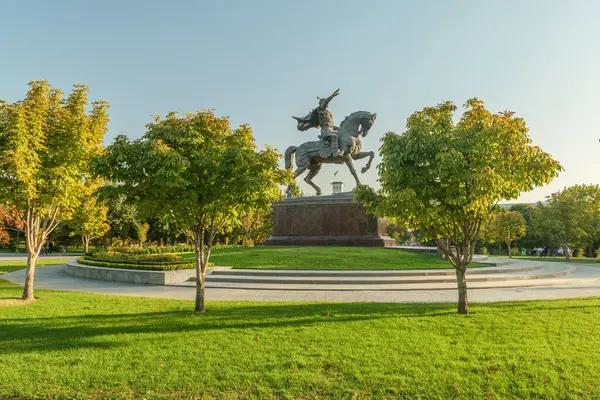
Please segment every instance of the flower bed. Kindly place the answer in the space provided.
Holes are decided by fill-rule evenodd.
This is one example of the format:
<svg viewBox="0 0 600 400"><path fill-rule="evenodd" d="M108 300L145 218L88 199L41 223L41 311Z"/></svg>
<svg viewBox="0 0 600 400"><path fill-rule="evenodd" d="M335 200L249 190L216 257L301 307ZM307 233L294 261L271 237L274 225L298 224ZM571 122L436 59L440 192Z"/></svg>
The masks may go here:
<svg viewBox="0 0 600 400"><path fill-rule="evenodd" d="M127 264L154 265L165 265L186 264L191 262L188 260L184 260L179 254L137 254L110 252L97 252L85 257L87 260L99 262L103 262Z"/></svg>
<svg viewBox="0 0 600 400"><path fill-rule="evenodd" d="M187 253L196 251L194 245L175 245L173 246L166 246L146 247L142 248L136 247L120 247L116 246L112 247L108 247L108 251L117 253L126 254L137 254L141 255L152 254L179 253ZM236 245L231 245L215 244L212 249L234 248L242 246Z"/></svg>
<svg viewBox="0 0 600 400"><path fill-rule="evenodd" d="M187 263L171 264L144 264L128 263L108 262L98 261L91 259L87 257L81 257L76 261L79 263L85 265L100 267L122 269L144 270L157 271L165 271L183 269L191 269L195 267L194 263L185 262Z"/></svg>
<svg viewBox="0 0 600 400"><path fill-rule="evenodd" d="M166 271L187 269L191 269L195 268L195 264L183 259L182 262L170 263L162 262L164 263L142 263L141 261L135 262L121 262L99 261L88 256L81 257L76 261L79 263L85 265L100 267L122 269L158 271ZM209 268L215 265L212 263L208 264Z"/></svg>

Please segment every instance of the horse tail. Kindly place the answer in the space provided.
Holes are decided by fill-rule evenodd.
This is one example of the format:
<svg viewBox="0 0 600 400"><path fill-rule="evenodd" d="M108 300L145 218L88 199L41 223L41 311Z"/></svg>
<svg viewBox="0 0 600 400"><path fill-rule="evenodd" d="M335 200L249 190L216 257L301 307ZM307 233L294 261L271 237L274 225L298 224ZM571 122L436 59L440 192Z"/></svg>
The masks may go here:
<svg viewBox="0 0 600 400"><path fill-rule="evenodd" d="M285 166L286 169L291 169L293 165L294 161L294 154L298 148L299 147L293 146L291 146L286 149L284 156Z"/></svg>

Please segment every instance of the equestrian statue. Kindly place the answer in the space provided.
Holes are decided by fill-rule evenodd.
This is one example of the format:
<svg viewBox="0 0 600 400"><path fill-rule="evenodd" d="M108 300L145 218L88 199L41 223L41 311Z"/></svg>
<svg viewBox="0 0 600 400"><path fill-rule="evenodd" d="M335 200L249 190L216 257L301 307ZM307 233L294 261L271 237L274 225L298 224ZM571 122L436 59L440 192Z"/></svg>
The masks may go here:
<svg viewBox="0 0 600 400"><path fill-rule="evenodd" d="M330 101L339 94L339 89L327 98L318 98L319 105L304 117L293 117L297 122L297 129L302 132L312 128L321 128L321 133L318 137L319 141L310 141L297 146L290 146L285 152L285 169L291 169L293 165L295 156L296 169L294 173L294 179L309 169L304 181L316 189L316 195L321 195L321 189L311 180L319 173L323 163L346 164L356 181L356 185L361 185L352 161L369 157L368 163L361 169L362 174L368 171L375 156L374 152L362 152L360 137L365 137L375 121L377 114L364 111L357 111L346 117L338 127L334 125L333 118L328 108ZM290 196L291 185L288 189L288 196Z"/></svg>

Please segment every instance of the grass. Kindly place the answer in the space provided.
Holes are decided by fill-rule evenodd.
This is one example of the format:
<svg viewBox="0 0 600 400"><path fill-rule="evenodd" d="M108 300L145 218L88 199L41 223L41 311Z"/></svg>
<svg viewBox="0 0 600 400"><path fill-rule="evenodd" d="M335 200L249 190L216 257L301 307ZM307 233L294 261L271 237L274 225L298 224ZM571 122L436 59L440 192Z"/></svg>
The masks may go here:
<svg viewBox="0 0 600 400"><path fill-rule="evenodd" d="M298 269L303 270L310 269L333 270L374 270L378 269L395 270L422 269L445 269L452 268L448 261L443 260L433 255L380 248L334 247L264 247L245 247L214 249L209 260L219 266L231 266L235 268L270 269ZM194 254L184 254L184 258L193 259ZM483 264L473 263L471 267L486 266Z"/></svg>
<svg viewBox="0 0 600 400"><path fill-rule="evenodd" d="M21 305L0 305L0 398L29 399L162 399L321 398L345 399L396 398L475 399L502 398L575 399L600 397L600 299L574 300L474 305L470 316L455 315L455 305L360 304L209 302L207 314L193 314L191 301L124 297L38 290L38 301ZM17 298L21 288L0 279L0 298Z"/></svg>
<svg viewBox="0 0 600 400"><path fill-rule="evenodd" d="M0 275L6 273L15 271L26 267L26 260L13 260L15 261L9 260L11 261L0 261ZM39 258L37 266L56 265L64 264L68 261L65 259L59 259L57 258L49 259Z"/></svg>

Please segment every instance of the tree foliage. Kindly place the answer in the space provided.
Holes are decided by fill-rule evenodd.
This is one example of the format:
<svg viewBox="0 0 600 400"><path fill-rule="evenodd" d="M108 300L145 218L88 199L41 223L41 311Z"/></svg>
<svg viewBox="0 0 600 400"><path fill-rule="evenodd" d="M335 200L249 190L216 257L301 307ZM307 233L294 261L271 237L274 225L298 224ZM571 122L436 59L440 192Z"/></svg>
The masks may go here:
<svg viewBox="0 0 600 400"><path fill-rule="evenodd" d="M0 202L13 206L24 214L29 255L23 299L32 299L34 274L38 255L50 232L63 220L70 219L80 203L79 194L85 186L85 180L89 173L89 160L102 152L102 141L107 129L108 117L108 103L100 101L93 102L90 112L85 112L88 105L88 88L83 85L74 85L72 92L65 99L61 90L51 87L47 81L31 81L28 93L23 101L12 103L0 103Z"/></svg>
<svg viewBox="0 0 600 400"><path fill-rule="evenodd" d="M147 223L141 223L138 225L137 232L137 237L139 242L139 246L142 247L145 242L146 242L148 237L148 233L150 229L150 225Z"/></svg>
<svg viewBox="0 0 600 400"><path fill-rule="evenodd" d="M526 223L522 214L518 211L508 211L497 213L490 225L493 232L494 241L506 243L509 257L512 257L511 250L511 244L515 241L525 236L526 232Z"/></svg>
<svg viewBox="0 0 600 400"><path fill-rule="evenodd" d="M102 198L108 209L107 219L110 227L109 233L110 245L114 238L120 239L123 247L126 241L137 237L137 235L140 217L135 204L126 202L126 195L115 191L111 185L105 185L101 190Z"/></svg>
<svg viewBox="0 0 600 400"><path fill-rule="evenodd" d="M534 234L552 246L562 247L566 258L570 259L569 249L575 246L585 245L594 241L600 234L600 187L596 185L576 185L550 195L547 200L547 205L539 203L532 215L532 223Z"/></svg>
<svg viewBox="0 0 600 400"><path fill-rule="evenodd" d="M25 227L25 222L21 212L13 206L14 207L9 207L4 205L0 205L0 244L8 245L11 241L11 236L9 231L15 231L17 238L19 233L24 231ZM17 242L14 246L18 246Z"/></svg>
<svg viewBox="0 0 600 400"><path fill-rule="evenodd" d="M100 182L93 182L88 180L85 192L82 193L81 204L74 214L73 218L68 223L69 228L71 229L70 236L80 236L86 254L89 250L90 242L94 239L102 237L110 230L110 226L107 221L108 207L98 201L95 193L99 186Z"/></svg>
<svg viewBox="0 0 600 400"><path fill-rule="evenodd" d="M156 217L174 224L182 230L191 232L196 250L197 289L196 302L196 311L204 311L204 279L215 234L240 223L240 215L251 209L268 209L281 192L278 185L288 184L290 179L289 173L278 166L279 153L268 147L264 150L257 149L250 126L244 125L232 130L228 118L215 116L212 111L202 111L197 113L181 115L172 112L163 119L156 117L155 122L147 125L147 132L142 138L132 141L123 136L117 137L104 156L96 164L98 172L107 179L118 184L111 187L112 191L123 193L128 201L137 203L144 217Z"/></svg>
<svg viewBox="0 0 600 400"><path fill-rule="evenodd" d="M483 102L477 99L469 99L465 105L466 110L457 123L453 121L456 105L447 102L415 112L408 118L406 131L401 135L390 132L385 135L380 150L382 161L378 167L381 189L376 193L372 188L359 187L357 199L378 215L398 217L406 221L411 229L418 229L432 239L438 240L445 255L456 270L459 293L459 313L468 313L467 289L464 273L472 258L483 222L489 218L494 207L502 199L515 199L521 192L531 190L552 180L562 168L559 163L532 143L524 120L509 112L492 113L485 108Z"/></svg>
<svg viewBox="0 0 600 400"><path fill-rule="evenodd" d="M289 197L294 198L304 197L304 194L299 184L294 180L289 186L288 192L287 193Z"/></svg>

